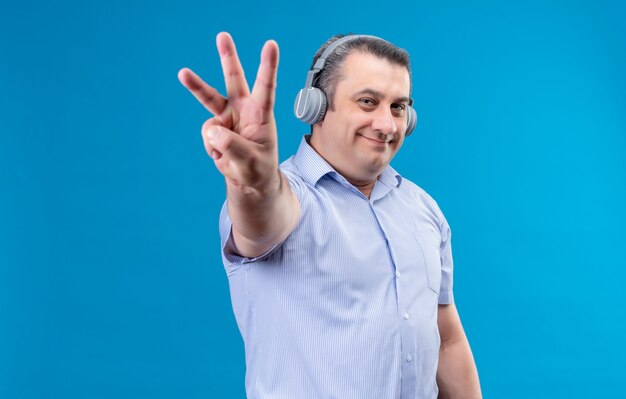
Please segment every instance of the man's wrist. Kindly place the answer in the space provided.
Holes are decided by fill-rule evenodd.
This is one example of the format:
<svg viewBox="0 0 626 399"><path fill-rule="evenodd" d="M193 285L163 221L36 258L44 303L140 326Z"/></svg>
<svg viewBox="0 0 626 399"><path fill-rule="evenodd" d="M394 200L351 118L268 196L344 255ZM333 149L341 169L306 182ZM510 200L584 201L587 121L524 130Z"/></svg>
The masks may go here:
<svg viewBox="0 0 626 399"><path fill-rule="evenodd" d="M226 179L227 197L237 203L251 203L249 202L261 203L274 201L280 194L283 188L283 182L284 176L277 170L275 172L269 175L267 179L259 180L257 184L251 185L243 185L233 181Z"/></svg>

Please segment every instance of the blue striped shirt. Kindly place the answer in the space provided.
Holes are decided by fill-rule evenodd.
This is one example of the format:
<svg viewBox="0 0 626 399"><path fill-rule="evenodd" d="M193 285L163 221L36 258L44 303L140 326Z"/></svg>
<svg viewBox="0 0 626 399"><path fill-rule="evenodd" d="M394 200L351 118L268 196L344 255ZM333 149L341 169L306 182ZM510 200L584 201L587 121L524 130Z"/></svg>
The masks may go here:
<svg viewBox="0 0 626 399"><path fill-rule="evenodd" d="M246 390L248 398L262 399L337 398L369 398L436 399L438 392L436 377L440 340L437 324L438 304L452 303L452 262L449 225L434 200L422 189L399 175L389 166L381 173L368 199L328 164L303 138L297 153L281 164L281 171L287 178L301 205L301 219L295 229L285 241L253 260L236 255L232 241L230 220L225 204L220 219L223 259L229 282L233 309L245 345L246 365Z"/></svg>

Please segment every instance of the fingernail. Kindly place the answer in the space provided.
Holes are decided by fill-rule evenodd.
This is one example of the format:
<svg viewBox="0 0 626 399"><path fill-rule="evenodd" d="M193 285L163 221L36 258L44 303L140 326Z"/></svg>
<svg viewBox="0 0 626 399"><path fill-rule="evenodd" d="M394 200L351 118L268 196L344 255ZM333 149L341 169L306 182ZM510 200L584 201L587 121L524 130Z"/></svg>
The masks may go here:
<svg viewBox="0 0 626 399"><path fill-rule="evenodd" d="M219 129L215 128L216 127L212 127L207 130L207 136L210 140L214 140L218 137L219 133Z"/></svg>

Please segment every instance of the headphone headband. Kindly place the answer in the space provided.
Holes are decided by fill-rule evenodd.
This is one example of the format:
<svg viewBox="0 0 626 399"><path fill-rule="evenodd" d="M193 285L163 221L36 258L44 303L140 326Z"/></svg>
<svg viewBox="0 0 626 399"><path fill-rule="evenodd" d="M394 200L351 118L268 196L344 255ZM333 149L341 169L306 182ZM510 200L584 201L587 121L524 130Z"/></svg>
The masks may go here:
<svg viewBox="0 0 626 399"><path fill-rule="evenodd" d="M334 52L336 48L345 43L361 38L366 38L364 37L382 40L384 40L377 37L369 35L348 35L344 36L333 42L325 49L318 59L314 65L312 69L318 72L323 69L327 58L329 56Z"/></svg>

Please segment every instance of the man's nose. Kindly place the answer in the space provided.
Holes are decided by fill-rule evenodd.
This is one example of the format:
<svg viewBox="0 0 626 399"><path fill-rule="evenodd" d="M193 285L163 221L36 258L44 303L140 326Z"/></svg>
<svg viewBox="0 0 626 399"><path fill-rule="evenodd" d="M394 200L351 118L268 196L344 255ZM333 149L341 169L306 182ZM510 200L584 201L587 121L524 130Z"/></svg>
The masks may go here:
<svg viewBox="0 0 626 399"><path fill-rule="evenodd" d="M396 133L398 129L396 123L396 121L390 109L379 109L376 113L372 125L373 130L378 131L384 134L392 134Z"/></svg>

